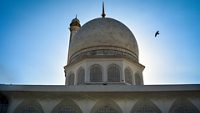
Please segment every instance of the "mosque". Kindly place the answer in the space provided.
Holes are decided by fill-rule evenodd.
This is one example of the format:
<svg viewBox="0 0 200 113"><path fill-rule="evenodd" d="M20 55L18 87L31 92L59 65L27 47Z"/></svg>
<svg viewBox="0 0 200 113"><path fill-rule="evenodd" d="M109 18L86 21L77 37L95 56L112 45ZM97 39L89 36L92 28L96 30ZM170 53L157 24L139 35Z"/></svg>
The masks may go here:
<svg viewBox="0 0 200 113"><path fill-rule="evenodd" d="M196 84L180 85L144 85L143 78L143 71L145 66L139 63L139 56L138 45L135 37L129 28L118 20L111 18L107 18L103 6L102 17L91 20L81 26L80 22L77 17L73 19L70 25L70 35L68 59L67 65L64 68L65 76L66 80L65 85L0 85L0 113L200 113L200 85Z"/></svg>

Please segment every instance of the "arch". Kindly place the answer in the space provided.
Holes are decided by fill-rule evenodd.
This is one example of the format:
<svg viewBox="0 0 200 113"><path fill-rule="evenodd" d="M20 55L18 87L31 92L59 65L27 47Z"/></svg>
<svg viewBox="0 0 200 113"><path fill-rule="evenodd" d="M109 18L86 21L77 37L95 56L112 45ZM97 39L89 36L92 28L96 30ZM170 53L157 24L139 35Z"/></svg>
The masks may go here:
<svg viewBox="0 0 200 113"><path fill-rule="evenodd" d="M55 107L52 111L51 113L82 113L81 109L80 108L73 100L68 99L66 100L61 101L58 105L55 106Z"/></svg>
<svg viewBox="0 0 200 113"><path fill-rule="evenodd" d="M74 80L75 76L74 73L70 72L72 73L69 73L68 77L67 81L68 79L68 85L74 85Z"/></svg>
<svg viewBox="0 0 200 113"><path fill-rule="evenodd" d="M133 81L132 83L133 79L133 74L132 70L128 67L126 68L125 69L125 82L131 84L133 84Z"/></svg>
<svg viewBox="0 0 200 113"><path fill-rule="evenodd" d="M99 101L98 101L94 106L91 111L91 113L122 113L122 111L118 104L112 100L110 99L103 99Z"/></svg>
<svg viewBox="0 0 200 113"><path fill-rule="evenodd" d="M115 64L112 64L108 66L107 72L108 78L108 82L120 82L120 67L119 66Z"/></svg>
<svg viewBox="0 0 200 113"><path fill-rule="evenodd" d="M78 70L77 75L77 85L84 84L85 82L85 72L84 68L80 67Z"/></svg>
<svg viewBox="0 0 200 113"><path fill-rule="evenodd" d="M101 65L97 64L93 64L95 65L90 66L90 82L102 82L102 69Z"/></svg>
<svg viewBox="0 0 200 113"><path fill-rule="evenodd" d="M169 113L200 113L196 107L188 100L183 98L180 98L178 99L173 103L171 109L170 107Z"/></svg>
<svg viewBox="0 0 200 113"><path fill-rule="evenodd" d="M0 113L7 113L9 103L7 97L2 94L0 94Z"/></svg>
<svg viewBox="0 0 200 113"><path fill-rule="evenodd" d="M41 105L36 101L34 100L28 100L30 101L25 101L23 102L19 105L18 106L15 110L15 112L13 113L44 113L44 112Z"/></svg>
<svg viewBox="0 0 200 113"><path fill-rule="evenodd" d="M138 85L142 85L142 81L140 76L139 73L136 73L135 76L135 84Z"/></svg>
<svg viewBox="0 0 200 113"><path fill-rule="evenodd" d="M163 113L161 111L154 103L147 99L141 99L143 100L139 100L134 106L131 111L131 113Z"/></svg>

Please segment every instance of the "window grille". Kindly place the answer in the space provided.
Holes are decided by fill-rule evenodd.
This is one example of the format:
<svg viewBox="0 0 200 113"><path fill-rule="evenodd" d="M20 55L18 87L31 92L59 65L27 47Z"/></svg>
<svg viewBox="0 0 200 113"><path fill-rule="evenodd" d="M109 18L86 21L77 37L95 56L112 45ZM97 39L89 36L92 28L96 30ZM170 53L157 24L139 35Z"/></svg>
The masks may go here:
<svg viewBox="0 0 200 113"><path fill-rule="evenodd" d="M90 69L90 81L93 82L102 82L102 69L100 65L96 64L95 64L91 66Z"/></svg>
<svg viewBox="0 0 200 113"><path fill-rule="evenodd" d="M81 68L80 67L78 71L77 75L78 73L77 81L77 85L82 84L84 84L85 80L85 71L82 67Z"/></svg>
<svg viewBox="0 0 200 113"><path fill-rule="evenodd" d="M132 84L132 71L128 68L126 68L125 71L125 82L131 84Z"/></svg>
<svg viewBox="0 0 200 113"><path fill-rule="evenodd" d="M6 97L0 95L0 113L7 113L8 105L8 101Z"/></svg>
<svg viewBox="0 0 200 113"><path fill-rule="evenodd" d="M105 106L100 108L94 113L118 113L116 110L109 106Z"/></svg>
<svg viewBox="0 0 200 113"><path fill-rule="evenodd" d="M114 64L113 64L110 66L109 67L107 71L108 78L108 82L120 82L120 69L118 65Z"/></svg>
<svg viewBox="0 0 200 113"><path fill-rule="evenodd" d="M68 77L68 85L74 85L74 73L70 73Z"/></svg>
<svg viewBox="0 0 200 113"><path fill-rule="evenodd" d="M7 113L8 105L9 104L4 103L0 103L0 113Z"/></svg>
<svg viewBox="0 0 200 113"><path fill-rule="evenodd" d="M199 113L197 112L193 109L188 106L180 105L178 105L173 111L172 113Z"/></svg>
<svg viewBox="0 0 200 113"><path fill-rule="evenodd" d="M62 106L58 108L57 112L54 113L79 113L73 106L69 105L65 106Z"/></svg>
<svg viewBox="0 0 200 113"><path fill-rule="evenodd" d="M134 111L131 113L161 113L161 111L154 105L150 103L146 102L138 104L137 104L135 108L134 106Z"/></svg>
<svg viewBox="0 0 200 113"><path fill-rule="evenodd" d="M200 113L198 110L193 104L186 100L183 99L178 101L173 105L172 110L170 110L171 112L169 113Z"/></svg>
<svg viewBox="0 0 200 113"><path fill-rule="evenodd" d="M138 73L136 73L135 76L135 81L136 85L142 85L142 83L140 82L142 82L140 77Z"/></svg>
<svg viewBox="0 0 200 113"><path fill-rule="evenodd" d="M24 106L21 111L21 112L18 113L43 113L35 106L27 105L29 106Z"/></svg>

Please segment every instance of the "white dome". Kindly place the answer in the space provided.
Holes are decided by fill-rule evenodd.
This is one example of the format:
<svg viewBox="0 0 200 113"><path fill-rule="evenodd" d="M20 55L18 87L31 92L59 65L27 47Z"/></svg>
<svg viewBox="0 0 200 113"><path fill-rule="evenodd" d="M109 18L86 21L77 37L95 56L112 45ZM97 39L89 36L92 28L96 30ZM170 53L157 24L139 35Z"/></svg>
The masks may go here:
<svg viewBox="0 0 200 113"><path fill-rule="evenodd" d="M87 51L98 50L105 50L105 49L121 51L121 50L125 51L128 55L132 55L137 61L138 59L138 55L139 55L137 42L132 32L122 23L114 19L110 18L97 18L88 22L81 27L74 36L71 42L69 50L69 57L71 61L74 57L81 56L78 54L80 54ZM88 52L87 55L89 54Z"/></svg>

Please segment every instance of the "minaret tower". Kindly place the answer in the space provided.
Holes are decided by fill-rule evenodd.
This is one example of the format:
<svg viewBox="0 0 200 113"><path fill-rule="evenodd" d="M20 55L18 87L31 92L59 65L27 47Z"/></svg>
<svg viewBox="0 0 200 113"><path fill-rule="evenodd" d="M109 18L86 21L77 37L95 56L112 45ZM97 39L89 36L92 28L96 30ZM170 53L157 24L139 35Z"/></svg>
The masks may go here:
<svg viewBox="0 0 200 113"><path fill-rule="evenodd" d="M69 49L71 45L71 41L72 41L74 36L81 26L80 23L79 19L77 18L77 14L76 17L71 21L69 31L70 29L70 36L69 47ZM68 62L69 60L69 54L68 56Z"/></svg>
<svg viewBox="0 0 200 113"><path fill-rule="evenodd" d="M80 27L81 27L80 22L77 17L77 14L76 17L72 20L70 24L70 29L69 27L70 31L70 42L71 42L74 36Z"/></svg>

